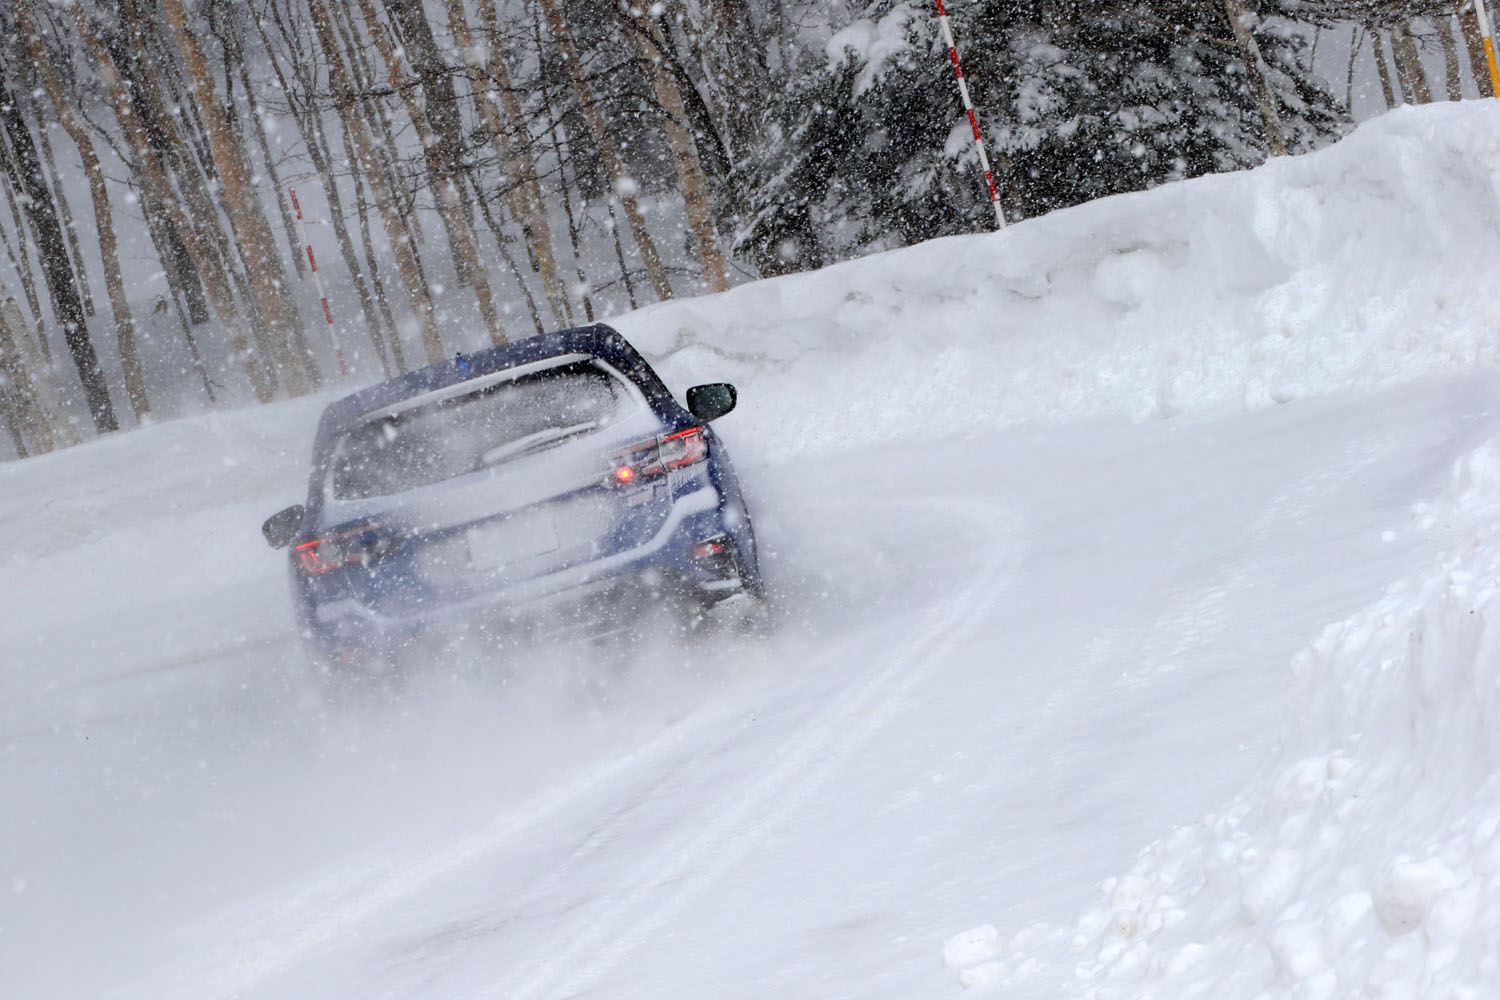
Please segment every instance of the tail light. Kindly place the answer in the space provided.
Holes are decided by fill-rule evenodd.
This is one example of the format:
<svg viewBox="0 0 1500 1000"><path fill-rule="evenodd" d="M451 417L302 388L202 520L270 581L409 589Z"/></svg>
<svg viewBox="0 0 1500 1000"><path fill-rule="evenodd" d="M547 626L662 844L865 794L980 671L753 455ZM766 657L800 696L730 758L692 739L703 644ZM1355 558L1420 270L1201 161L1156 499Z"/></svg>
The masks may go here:
<svg viewBox="0 0 1500 1000"><path fill-rule="evenodd" d="M730 550L730 545L727 536L720 535L694 544L689 550L693 558L701 560L708 560L728 554Z"/></svg>
<svg viewBox="0 0 1500 1000"><path fill-rule="evenodd" d="M615 453L612 457L613 469L606 482L613 486L622 487L641 479L646 479L705 460L709 451L702 426L696 426L643 441Z"/></svg>
<svg viewBox="0 0 1500 1000"><path fill-rule="evenodd" d="M293 550L300 570L309 575L317 575L350 566L366 565L388 552L393 546L393 540L378 534L378 524L366 523L298 544Z"/></svg>

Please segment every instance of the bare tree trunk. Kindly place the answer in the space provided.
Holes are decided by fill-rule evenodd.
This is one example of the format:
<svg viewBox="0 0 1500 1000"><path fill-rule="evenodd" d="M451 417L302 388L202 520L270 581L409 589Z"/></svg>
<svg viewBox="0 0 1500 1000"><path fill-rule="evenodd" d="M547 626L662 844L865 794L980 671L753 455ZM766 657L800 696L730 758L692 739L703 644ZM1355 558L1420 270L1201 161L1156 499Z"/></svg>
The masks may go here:
<svg viewBox="0 0 1500 1000"><path fill-rule="evenodd" d="M1398 28L1392 30L1390 41L1392 61L1396 69L1395 77L1396 87L1400 97L1400 102L1405 105L1416 105L1409 69L1405 62Z"/></svg>
<svg viewBox="0 0 1500 1000"><path fill-rule="evenodd" d="M427 18L422 0L384 0L384 6L390 14L401 44L401 55L411 63L423 95L422 104L416 104L414 92L394 86L408 108L417 107L426 124L428 139L422 140L427 161L430 185L439 200L450 198L463 220L464 234L453 233L453 212L440 210L440 218L448 234L457 280L461 286L472 281L474 261L463 255L460 248L466 233L472 241L470 212L457 196L461 186L460 175L465 157L464 132L450 70L443 60ZM389 41L382 31L374 30L371 35L377 44L385 43L382 56L390 73ZM366 22L374 26L376 22L368 3L360 1Z"/></svg>
<svg viewBox="0 0 1500 1000"><path fill-rule="evenodd" d="M571 80L580 109L588 126L626 216L653 288L659 300L671 299L673 294L654 242L647 229L634 193L635 183L628 176L584 71L580 57L562 15L558 0L540 0L539 4L545 15L549 29Z"/></svg>
<svg viewBox="0 0 1500 1000"><path fill-rule="evenodd" d="M90 414L97 431L101 434L117 430L118 425L104 375L91 341L66 243L29 129L9 88L4 66L0 63L0 117L10 144L15 175L13 179L25 199L24 209L37 245L39 261L57 319L62 325L64 337L82 385Z"/></svg>
<svg viewBox="0 0 1500 1000"><path fill-rule="evenodd" d="M272 190L276 193L275 201L293 262L299 281L306 278L306 270L294 220L285 200L281 195L282 185L244 54L244 43L238 23L233 23L219 35L225 54L227 76L231 66L236 70L246 97L248 115ZM254 16L254 8L249 8L250 16Z"/></svg>
<svg viewBox="0 0 1500 1000"><path fill-rule="evenodd" d="M660 14L654 18L664 42L661 51L665 67L671 72L688 113L688 120L697 146L699 159L709 176L726 181L737 159L731 154L718 121L687 69L671 28L672 19L663 5ZM683 24L683 34L689 40L691 52L699 53L698 64L702 66L701 47L694 42L698 35ZM756 98L754 113L758 114L764 99ZM728 195L740 201L732 188Z"/></svg>
<svg viewBox="0 0 1500 1000"><path fill-rule="evenodd" d="M393 315L371 234L368 203L364 194L365 182L356 150L350 137L348 122L341 120L341 138L349 167L361 239L365 254L365 264L374 293L375 302L389 332L393 365L400 371L408 370L400 340L400 332Z"/></svg>
<svg viewBox="0 0 1500 1000"><path fill-rule="evenodd" d="M77 230L48 135L48 129L44 126L37 129L38 145L47 174L51 179L50 185L76 272L79 276L78 288L85 316L91 318L96 314L87 276L86 261L82 252ZM41 122L40 110L34 109L33 112Z"/></svg>
<svg viewBox="0 0 1500 1000"><path fill-rule="evenodd" d="M330 22L347 56L347 68L352 76L353 93L357 96L357 107L364 120L378 159L364 167L368 171L380 170L390 191L398 198L399 216L413 243L413 250L426 243L426 236L415 204L417 187L413 185L408 191L403 185L400 172L401 152L391 126L391 118L377 96L376 74L368 55L368 47L358 33L353 22L353 3L339 2L328 8L332 16ZM383 25L373 25L368 29L373 33L385 30ZM418 256L418 273L422 271L420 256Z"/></svg>
<svg viewBox="0 0 1500 1000"><path fill-rule="evenodd" d="M438 151L445 164L446 175L451 181L460 173L465 159L464 127L460 116L457 96L453 85L452 72L443 59L421 0L384 0L384 4L398 30L405 56L410 62L423 93L425 117L438 144Z"/></svg>
<svg viewBox="0 0 1500 1000"><path fill-rule="evenodd" d="M195 372L199 377L207 398L211 405L218 402L213 388L214 384L209 377L189 321L174 290L172 290L172 304L184 334L184 338L188 346Z"/></svg>
<svg viewBox="0 0 1500 1000"><path fill-rule="evenodd" d="M458 269L461 281L466 277L473 286L481 314L493 345L507 342L506 331L495 308L488 278L479 260L475 244L456 184L458 176L451 163L445 165L443 158L447 142L435 132L426 110L417 103L403 71L400 58L380 32L372 34L386 66L390 85L402 98L423 150L430 182L436 196L455 260L460 264ZM368 23L376 23L376 17L371 0L359 0L361 11ZM436 103L429 98L427 104L430 109ZM423 26L427 21L419 13Z"/></svg>
<svg viewBox="0 0 1500 1000"><path fill-rule="evenodd" d="M741 96L730 98L721 93L719 100L733 103L725 112L739 116L734 124L712 111L686 69L670 28L665 8L656 19L665 43L663 53L675 77L691 123L701 164L725 185L724 192L741 219L751 213L747 187L729 181L734 166L753 151L763 100L749 95L754 88L741 88L733 92ZM774 244L758 241L749 248L757 271L764 278L818 266L822 259L816 250L818 243L805 214L799 220L796 241L804 250L789 260L778 254ZM706 68L715 58L723 58L721 44L700 44L701 30L690 21L682 23L682 32L698 65ZM755 57L751 75L765 74L765 88L772 86L763 58ZM697 14L705 30L718 22L706 19L702 9ZM741 17L719 9L718 17ZM725 137L733 130L733 141ZM782 28L786 19L782 11Z"/></svg>
<svg viewBox="0 0 1500 1000"><path fill-rule="evenodd" d="M571 252L577 277L577 286L587 322L594 322L594 313L590 293L590 283L582 263L579 232L566 180L565 159L559 133L559 117L554 111L550 90L545 79L539 77L538 86L543 102L544 119L548 124L548 135L551 141L553 155L558 165L559 187L568 228ZM540 20L533 18L534 37L539 52L542 46ZM571 301L569 299L569 316L572 323Z"/></svg>
<svg viewBox="0 0 1500 1000"><path fill-rule="evenodd" d="M199 252L192 255L192 265L207 280L220 281L230 302L237 293L247 313L249 334L274 388L277 351L271 330L245 277L245 243L233 240L220 220L233 218L202 124L175 60L162 60L159 54L176 44L169 34L163 32L158 10L146 0L118 0L122 31L111 49L119 75L130 82L128 93L153 159L161 164L165 202L158 205L173 213L170 228L192 228ZM183 206L179 212L173 192L174 182Z"/></svg>
<svg viewBox="0 0 1500 1000"><path fill-rule="evenodd" d="M347 122L342 124L343 146L349 158L351 177L354 187L354 198L362 243L365 250L365 262L375 294L376 303L390 333L393 362L398 371L405 371L407 367L400 339L400 331L394 319L371 235L368 202L364 195L365 183L349 133Z"/></svg>
<svg viewBox="0 0 1500 1000"><path fill-rule="evenodd" d="M495 217L483 193L477 186L477 179L470 175L470 182L476 185L474 191L475 200L479 205L484 219L494 235L498 250L507 267L511 272L520 291L526 302L537 333L543 333L546 329L542 321L536 301L523 275L507 245L501 225Z"/></svg>
<svg viewBox="0 0 1500 1000"><path fill-rule="evenodd" d="M146 219L148 231L162 266L171 294L185 302L187 310L185 318L190 326L208 322L212 315L202 275L189 254L186 243L165 207L155 199L149 188L136 182L134 186L140 198L140 207Z"/></svg>
<svg viewBox="0 0 1500 1000"><path fill-rule="evenodd" d="M1262 58L1249 26L1250 14L1240 0L1223 0L1224 10L1238 47L1252 93L1263 119L1269 155L1273 157L1286 155L1286 147L1275 99L1264 74Z"/></svg>
<svg viewBox="0 0 1500 1000"><path fill-rule="evenodd" d="M13 335L13 343L20 351L31 374L32 390L40 408L42 418L50 428L50 435L55 447L64 448L78 444L80 439L73 422L68 416L58 384L49 361L25 333L26 321L14 299L8 298L0 306L0 320L9 325Z"/></svg>
<svg viewBox="0 0 1500 1000"><path fill-rule="evenodd" d="M1346 74L1346 91L1345 110L1352 113L1352 94L1354 82L1354 70L1361 41L1360 35L1361 29L1358 25L1351 28L1351 40L1349 46L1349 55Z"/></svg>
<svg viewBox="0 0 1500 1000"><path fill-rule="evenodd" d="M176 234L183 242L187 257L200 271L202 283L224 328L234 356L243 365L256 396L262 402L268 402L274 397L274 383L270 372L248 342L227 276L220 270L222 262L183 213L162 165L155 156L145 129L112 55L99 36L80 3L72 8L79 34L109 93L116 118L134 159L133 168L146 196L144 200L149 210L152 203L160 207Z"/></svg>
<svg viewBox="0 0 1500 1000"><path fill-rule="evenodd" d="M433 305L419 271L410 235L402 225L391 190L379 170L376 153L356 104L356 98L334 36L328 8L323 0L308 0L312 20L325 56L327 69L337 108L355 145L356 158L363 161L365 177L370 184L396 259L398 269L421 328L422 340L428 363L438 363L446 354L436 324Z"/></svg>
<svg viewBox="0 0 1500 1000"><path fill-rule="evenodd" d="M609 214L609 227L617 262L630 306L632 310L639 308L634 286L624 252L622 242L620 238L618 222L612 201L606 201Z"/></svg>
<svg viewBox="0 0 1500 1000"><path fill-rule="evenodd" d="M726 291L729 285L726 265L708 199L707 181L697 155L694 139L686 124L687 114L676 81L664 67L665 41L656 19L643 15L625 29L646 64L655 95L664 112L663 123L684 203L695 256L699 262L710 292Z"/></svg>
<svg viewBox="0 0 1500 1000"><path fill-rule="evenodd" d="M525 117L511 83L508 66L497 49L498 26L493 2L480 0L482 23L487 38L481 58L466 19L462 0L447 0L450 27L460 50L473 60L472 66L482 74L482 84L475 90L475 104L498 160L503 165L511 193L512 211L522 226L529 253L541 275L554 323L561 325L570 322L570 308L557 268L551 233L526 132Z"/></svg>
<svg viewBox="0 0 1500 1000"><path fill-rule="evenodd" d="M1388 109L1394 109L1398 103L1392 83L1380 32L1378 28L1373 28L1371 32L1372 46L1374 56L1376 61L1377 75L1381 85L1382 93Z"/></svg>
<svg viewBox="0 0 1500 1000"><path fill-rule="evenodd" d="M51 369L28 334L26 321L14 299L8 297L0 306L0 395L5 396L12 437L19 455L39 454L78 443L78 438L66 416Z"/></svg>
<svg viewBox="0 0 1500 1000"><path fill-rule="evenodd" d="M42 309L25 234L25 225L13 192L9 184L1 184L18 238L18 247L14 248L0 227L0 237L4 237L7 255L20 277L28 308L36 319L36 333L41 352L48 364L52 363L52 355L42 320ZM6 144L0 135L0 172L9 177L14 171Z"/></svg>
<svg viewBox="0 0 1500 1000"><path fill-rule="evenodd" d="M10 387L14 383L8 383L0 377L0 415L4 420L18 458L23 459L31 456L22 432L22 422L25 418L14 389ZM3 374L5 360L3 354L5 347L3 333L0 333L0 374Z"/></svg>
<svg viewBox="0 0 1500 1000"><path fill-rule="evenodd" d="M171 24L187 73L194 103L203 120L236 237L245 250L252 293L268 325L282 378L291 396L303 395L315 388L321 379L309 350L301 320L291 300L275 242L248 175L241 147L228 129L223 112L215 96L204 55L190 27L183 0L162 0L167 20Z"/></svg>
<svg viewBox="0 0 1500 1000"><path fill-rule="evenodd" d="M1431 90L1414 41L1410 31L1410 22L1403 21L1395 28L1393 46L1395 51L1398 73L1404 81L1403 89L1408 90L1414 104L1432 103Z"/></svg>
<svg viewBox="0 0 1500 1000"><path fill-rule="evenodd" d="M51 420L43 408L37 389L39 357L34 357L24 322L13 325L9 320L7 312L21 318L13 299L7 299L10 309L0 309L0 400L3 404L13 442L20 457L48 452L56 447Z"/></svg>
<svg viewBox="0 0 1500 1000"><path fill-rule="evenodd" d="M16 5L19 28L44 88L62 125L78 149L92 198L98 242L105 275L105 284L115 323L120 358L128 397L138 422L149 415L150 406L139 356L135 342L135 323L126 293L118 256L118 243L114 227L111 204L102 169L92 139L77 118L44 51L31 8L32 0L26 0Z"/></svg>
<svg viewBox="0 0 1500 1000"><path fill-rule="evenodd" d="M1451 102L1462 100L1462 82L1458 46L1453 35L1453 20L1447 17L1435 18L1434 22L1444 57L1444 81L1447 100Z"/></svg>
<svg viewBox="0 0 1500 1000"><path fill-rule="evenodd" d="M212 201L202 189L197 171L191 169L192 157L170 126L170 116L155 73L146 71L154 55L164 47L153 31L156 21L149 23L137 0L121 0L118 13L121 29L99 49L113 60L114 72L129 83L126 104L138 118L147 147L161 165L164 177L177 172L183 179L183 192L191 208L189 216L214 232L199 231L203 244L222 239ZM148 225L171 286L185 296L192 325L210 320L209 296L203 286L213 268L193 258L186 237L157 192L148 187L143 191L142 207L148 218Z"/></svg>
<svg viewBox="0 0 1500 1000"><path fill-rule="evenodd" d="M349 231L322 121L313 104L311 86L300 73L294 57L294 68L308 103L301 109L266 30L260 11L251 8L252 18L281 90L286 97L288 110L297 126L314 169L318 173L329 204L330 217L341 254L354 285L369 336L387 378L405 369L396 330L381 286L376 280L376 294L380 297L378 310ZM354 178L356 193L361 183L357 171ZM382 326L382 314L387 324Z"/></svg>
<svg viewBox="0 0 1500 1000"><path fill-rule="evenodd" d="M1479 97L1495 97L1494 88L1489 74L1488 63L1478 19L1472 0L1454 0L1454 8L1460 24L1469 58L1471 71Z"/></svg>
<svg viewBox="0 0 1500 1000"><path fill-rule="evenodd" d="M343 214L342 200L335 180L326 170L326 160L320 173L325 179L325 194L328 200L330 217L340 251L355 287L365 324L385 373L389 377L404 370L404 361L401 356L399 346L395 344L396 333L392 319L389 331L392 346L388 346L380 322L380 316L359 262L357 254Z"/></svg>
<svg viewBox="0 0 1500 1000"><path fill-rule="evenodd" d="M723 124L722 133L734 162L739 163L753 150L760 128L759 112L764 105L764 95L770 91L770 77L764 58L764 47L752 21L751 4L746 0L688 0L687 11L699 38L703 73L711 104Z"/></svg>

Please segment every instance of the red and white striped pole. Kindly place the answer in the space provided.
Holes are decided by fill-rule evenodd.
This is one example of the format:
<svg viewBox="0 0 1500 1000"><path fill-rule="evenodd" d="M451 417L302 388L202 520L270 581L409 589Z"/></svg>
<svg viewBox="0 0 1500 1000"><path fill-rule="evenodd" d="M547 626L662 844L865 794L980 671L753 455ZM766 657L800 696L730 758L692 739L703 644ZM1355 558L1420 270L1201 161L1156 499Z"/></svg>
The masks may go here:
<svg viewBox="0 0 1500 1000"><path fill-rule="evenodd" d="M981 162L990 200L993 206L999 228L1004 228L1006 223L992 171L982 139L976 116L957 52L954 38L946 11L942 0L936 0L939 22L954 70L958 86L971 128L974 142Z"/></svg>
<svg viewBox="0 0 1500 1000"><path fill-rule="evenodd" d="M304 244L306 253L327 325L340 367L341 374L347 376L349 372L334 323L325 290L319 274L313 249L308 236L302 212L294 189L289 188L290 201L294 210L300 237Z"/></svg>

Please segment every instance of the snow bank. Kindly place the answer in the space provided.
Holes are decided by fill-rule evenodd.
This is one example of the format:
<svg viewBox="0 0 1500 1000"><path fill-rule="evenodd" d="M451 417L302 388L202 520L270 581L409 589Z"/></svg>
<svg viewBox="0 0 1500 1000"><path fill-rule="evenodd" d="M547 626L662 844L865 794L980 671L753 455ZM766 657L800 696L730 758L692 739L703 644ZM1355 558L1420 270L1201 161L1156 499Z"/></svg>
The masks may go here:
<svg viewBox="0 0 1500 1000"><path fill-rule="evenodd" d="M1374 388L1427 374L1496 363L1500 321L1480 313L1477 292L1491 283L1500 248L1500 206L1492 170L1500 160L1500 108L1487 101L1405 109L1374 120L1334 147L1239 174L1213 176L1102 200L1018 224L1002 232L944 239L800 275L745 285L720 295L656 305L614 321L677 382L718 372L744 387L740 434L761 440L767 459L787 459L928 432L933 426L1053 423L1104 414L1142 418L1266 405L1337 390Z"/></svg>
<svg viewBox="0 0 1500 1000"><path fill-rule="evenodd" d="M1500 993L1500 756L1500 477L1500 443L1490 443L1457 467L1452 497L1415 512L1417 531L1464 521L1483 524L1432 573L1393 586L1379 602L1347 621L1330 626L1293 663L1296 690L1277 753L1256 782L1220 813L1171 833L1147 849L1129 872L1103 883L1099 900L1071 929L1029 926L1005 940L989 926L954 937L944 955L966 987L1003 984L1011 995L1063 995L1094 1000L1122 997L1288 997L1475 998Z"/></svg>
<svg viewBox="0 0 1500 1000"><path fill-rule="evenodd" d="M1130 871L1102 883L1098 902L1071 927L975 928L951 938L943 956L964 987L1030 996L1172 998L1481 997L1500 991L1500 697L1500 445L1492 442L1458 464L1447 496L1413 511L1414 531L1461 528L1464 542L1430 572L1391 587L1384 598L1349 620L1330 626L1293 662L1294 696L1275 754L1256 781L1220 812L1172 832L1145 850ZM1199 286L1203 301L1235 306L1205 338L1216 350L1171 345L1184 327L1167 324L1168 304L1149 295L1171 255L1158 244L1099 259L1092 276L1104 299L1136 300L1160 322L1161 350L1184 352L1148 405L1101 384L1094 403L1147 414L1286 398L1336 383L1365 386L1456 366L1492 363L1496 323L1463 306L1489 269L1446 248L1495 241L1496 107L1476 106L1385 116L1333 149L1236 177L1196 182L1172 213L1213 185L1244 184L1244 197L1207 200L1181 226L1199 233L1176 267L1229 251L1224 215L1244 211L1242 267L1222 256L1209 270L1225 279ZM1141 329L1128 322L1116 341L1140 335L1139 347L1121 347L1122 365L1144 371L1162 358ZM1196 299L1179 303L1185 317L1202 309Z"/></svg>

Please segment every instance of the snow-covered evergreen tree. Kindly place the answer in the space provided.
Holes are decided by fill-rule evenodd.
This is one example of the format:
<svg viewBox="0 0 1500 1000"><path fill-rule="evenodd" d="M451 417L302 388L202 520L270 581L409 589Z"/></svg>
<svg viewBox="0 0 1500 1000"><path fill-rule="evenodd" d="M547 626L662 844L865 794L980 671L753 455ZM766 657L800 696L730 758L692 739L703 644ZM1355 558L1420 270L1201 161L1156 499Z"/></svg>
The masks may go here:
<svg viewBox="0 0 1500 1000"><path fill-rule="evenodd" d="M1113 193L1143 189L1166 181L1254 165L1267 156L1266 127L1221 0L1117 2L1113 0L977 0L948 6L1009 219L1027 217ZM754 188L752 221L740 235L740 248L778 246L809 264L941 235L984 228L990 219L986 195L932 4L913 0L878 0L828 44L826 57L800 76L769 110L766 144L740 180ZM1347 116L1309 66L1303 32L1276 10L1284 0L1266 0L1251 26L1289 152L1305 151L1335 139L1347 126ZM808 253L808 231L817 233L818 254Z"/></svg>

